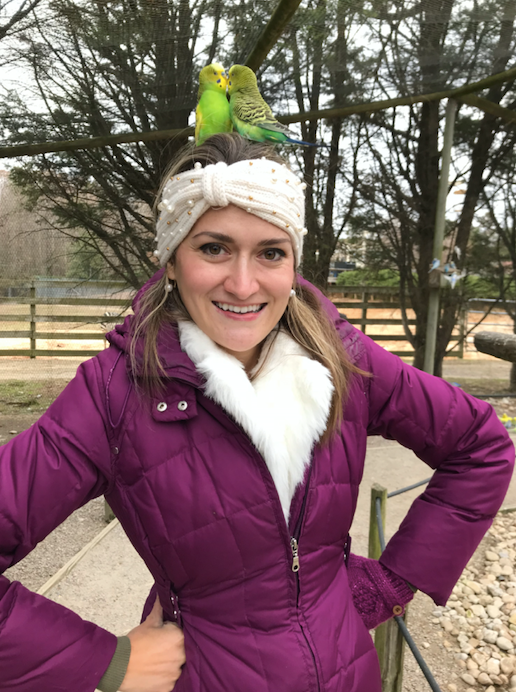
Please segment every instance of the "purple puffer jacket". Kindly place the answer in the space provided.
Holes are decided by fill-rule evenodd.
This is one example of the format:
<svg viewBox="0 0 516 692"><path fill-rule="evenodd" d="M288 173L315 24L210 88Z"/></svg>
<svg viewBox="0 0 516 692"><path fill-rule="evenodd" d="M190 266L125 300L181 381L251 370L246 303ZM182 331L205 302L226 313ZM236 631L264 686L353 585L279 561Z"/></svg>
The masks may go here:
<svg viewBox="0 0 516 692"><path fill-rule="evenodd" d="M382 563L443 605L505 496L513 464L513 446L492 408L439 380L407 366L341 319L335 309L328 307L352 361L373 376L354 378L340 433L327 448L316 447L304 484L296 490L288 527L272 479L264 461L245 434L220 407L203 395L202 379L180 347L173 326L163 331L157 345L169 378L164 395L147 403L135 395L127 369L128 327L130 319L109 336L111 347L79 368L76 377L37 423L0 449L0 572L23 558L36 544L75 509L104 492L132 542L153 574L166 618L179 621L184 629L187 661L174 692L379 692L381 687L376 654L370 636L353 605L343 554L362 476L367 435L383 435L410 448L435 471L429 486L413 505L382 557ZM66 609L0 577L0 691L5 692L92 692L112 658L116 637ZM292 571L291 537L298 539L300 572Z"/></svg>

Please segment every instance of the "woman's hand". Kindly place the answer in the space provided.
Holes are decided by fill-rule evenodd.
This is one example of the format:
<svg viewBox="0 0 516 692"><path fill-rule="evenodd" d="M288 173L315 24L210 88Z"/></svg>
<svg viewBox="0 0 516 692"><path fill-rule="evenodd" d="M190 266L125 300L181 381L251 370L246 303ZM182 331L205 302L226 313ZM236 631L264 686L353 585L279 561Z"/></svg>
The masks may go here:
<svg viewBox="0 0 516 692"><path fill-rule="evenodd" d="M131 642L131 652L127 671L120 688L120 692L170 692L173 688L181 673L181 667L185 662L184 636L181 629L173 623L164 622L162 617L163 611L157 598L152 610L144 622L132 630L127 635Z"/></svg>

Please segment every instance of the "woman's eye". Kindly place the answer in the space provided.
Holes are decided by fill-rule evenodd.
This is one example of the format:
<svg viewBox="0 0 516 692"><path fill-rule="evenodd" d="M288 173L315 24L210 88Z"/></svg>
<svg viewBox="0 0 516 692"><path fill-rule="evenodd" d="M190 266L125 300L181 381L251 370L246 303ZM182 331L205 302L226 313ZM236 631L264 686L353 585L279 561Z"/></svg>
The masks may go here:
<svg viewBox="0 0 516 692"><path fill-rule="evenodd" d="M285 257L285 251L275 248L271 248L266 250L262 254L263 258L269 261L277 261Z"/></svg>
<svg viewBox="0 0 516 692"><path fill-rule="evenodd" d="M217 256L222 255L224 251L223 247L219 244L214 243L204 244L201 248L202 252L210 256Z"/></svg>

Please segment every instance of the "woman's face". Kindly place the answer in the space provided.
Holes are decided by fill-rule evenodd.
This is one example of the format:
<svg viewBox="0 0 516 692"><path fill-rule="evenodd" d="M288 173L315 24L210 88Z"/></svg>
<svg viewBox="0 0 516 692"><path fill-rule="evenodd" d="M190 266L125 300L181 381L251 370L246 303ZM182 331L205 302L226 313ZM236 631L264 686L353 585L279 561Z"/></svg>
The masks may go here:
<svg viewBox="0 0 516 692"><path fill-rule="evenodd" d="M240 360L249 372L258 360L261 344L277 323L285 311L294 281L294 254L289 234L274 225L233 205L219 209L211 209L200 218L176 251L174 261L166 266L169 279L176 281L183 302L193 320L201 330L226 351Z"/></svg>

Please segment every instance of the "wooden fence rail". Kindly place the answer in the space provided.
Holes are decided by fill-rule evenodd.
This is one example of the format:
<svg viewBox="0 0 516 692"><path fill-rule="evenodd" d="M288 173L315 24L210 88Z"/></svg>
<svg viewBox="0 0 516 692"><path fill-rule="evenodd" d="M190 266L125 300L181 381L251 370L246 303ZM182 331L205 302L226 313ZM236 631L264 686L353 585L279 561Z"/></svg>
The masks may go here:
<svg viewBox="0 0 516 692"><path fill-rule="evenodd" d="M64 356L68 357L79 356L85 357L97 354L102 349L37 348L37 340L76 341L105 341L105 331L76 331L69 329L61 331L38 330L38 323L67 323L114 326L114 324L123 320L123 315L130 306L131 300L120 298L76 297L44 298L36 297L36 289L33 284L30 288L30 296L10 297L0 297L0 313L4 310L7 314L0 314L0 339L28 339L29 348L0 348L0 356L28 356L33 359L39 356ZM61 306L111 308L112 312L101 314L41 314L41 306L57 307ZM7 313L6 308L10 305L29 306L29 313ZM14 323L28 323L28 329L16 329L2 328L1 323Z"/></svg>
<svg viewBox="0 0 516 692"><path fill-rule="evenodd" d="M107 324L113 326L117 320L122 321L124 314L130 306L130 299L105 297L77 297L41 298L36 296L36 287L32 285L28 296L0 297L0 356L28 356L32 358L39 356L80 356L85 357L97 354L102 349L48 348L38 348L37 340L82 341L104 341L104 331L76 331L67 329L60 331L38 330L38 324L64 323L88 324L92 325ZM345 313L354 310L360 310L360 317L348 317L349 322L357 326L375 341L402 342L408 343L407 335L403 334L374 333L373 326L398 327L403 325L401 318L371 317L376 310L399 310L399 290L391 287L330 287L328 292L336 307ZM76 314L42 314L41 306L55 306L95 307L116 310L118 314ZM452 341L459 343L458 348L447 355L463 357L465 327L467 323L467 310L458 325L459 334L452 337ZM1 339L27 339L29 348L1 348ZM28 306L29 312L12 313L7 310L11 305ZM409 357L414 356L414 350L392 350L394 354ZM27 329L9 328L9 324L2 323L27 323ZM415 319L407 319L406 326L415 325Z"/></svg>
<svg viewBox="0 0 516 692"><path fill-rule="evenodd" d="M407 319L405 323L400 318L368 318L368 311L381 310L400 310L399 289L392 287L377 287L371 286L365 287L351 286L332 287L328 291L330 297L336 307L344 312L357 309L361 310L361 318L345 316L351 324L358 325L362 332L366 334L367 326L391 326L412 326L416 324L416 319ZM464 358L464 342L466 313L463 314L458 326L459 334L451 337L450 342L458 343L457 349L448 353L446 356ZM368 336L375 341L410 342L405 334L378 334L367 332ZM412 348L408 350L391 350L393 354L405 357L413 357L415 352ZM348 299L344 300L335 296L341 296ZM406 301L410 307L410 302L407 296Z"/></svg>

